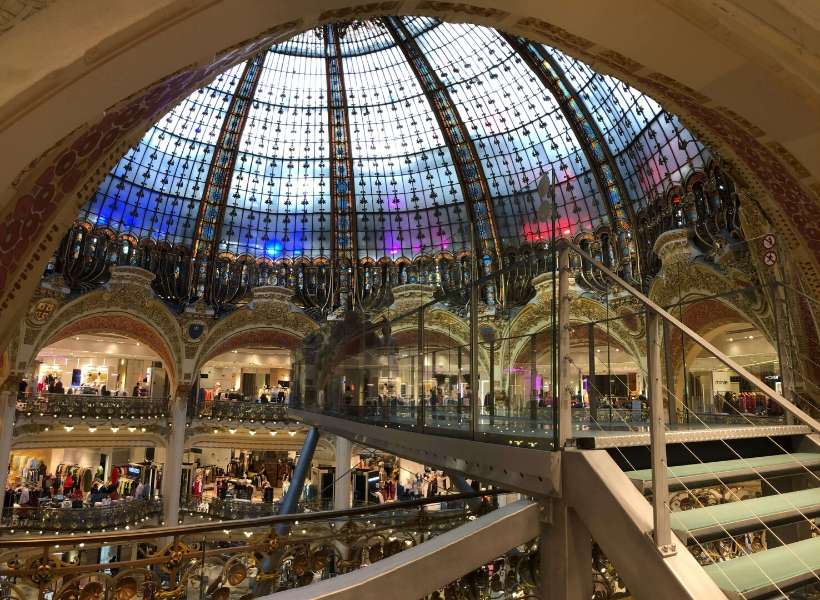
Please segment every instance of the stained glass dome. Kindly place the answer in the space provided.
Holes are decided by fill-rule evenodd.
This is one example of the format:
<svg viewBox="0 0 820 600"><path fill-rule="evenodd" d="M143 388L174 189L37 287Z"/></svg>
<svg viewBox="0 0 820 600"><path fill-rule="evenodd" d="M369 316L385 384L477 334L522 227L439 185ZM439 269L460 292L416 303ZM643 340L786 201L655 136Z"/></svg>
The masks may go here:
<svg viewBox="0 0 820 600"><path fill-rule="evenodd" d="M662 188L705 162L705 151L679 121L648 96L548 46L536 45L489 28L418 17L401 17L329 26L300 34L228 70L175 106L125 154L82 210L80 220L118 233L190 248L211 241L216 252L270 259L331 256L334 244L360 257L408 257L469 249L472 220L491 217L492 234L502 248L546 238L550 225L538 216L538 181L542 174L556 172L560 228L573 234L611 223L618 209L630 216L648 204Z"/></svg>

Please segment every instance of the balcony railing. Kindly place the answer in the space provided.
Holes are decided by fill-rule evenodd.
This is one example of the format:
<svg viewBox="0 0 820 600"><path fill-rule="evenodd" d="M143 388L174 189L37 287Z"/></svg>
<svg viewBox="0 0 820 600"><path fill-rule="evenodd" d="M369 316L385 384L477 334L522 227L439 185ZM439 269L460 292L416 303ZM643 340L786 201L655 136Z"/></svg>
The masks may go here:
<svg viewBox="0 0 820 600"><path fill-rule="evenodd" d="M17 400L17 417L39 417L98 419L131 419L144 420L164 418L167 414L168 398L154 398L122 396L76 395L46 393L41 395L33 394L25 394Z"/></svg>
<svg viewBox="0 0 820 600"><path fill-rule="evenodd" d="M15 540L7 536L0 539L0 552L15 559L0 565L0 580L13 577L19 598L57 597L70 586L76 586L76 597L121 598L122 591L141 590L144 597L166 598L229 597L251 598L301 586L361 568L424 542L493 509L493 498L505 492L483 492L377 505L349 510L306 513L218 523L207 523L72 536L55 535ZM157 548L136 559L99 563L97 549L101 545L124 548L141 543L158 544ZM90 550L94 559L63 562L68 553L75 551L79 555ZM483 498L475 511L462 501L477 497ZM341 553L340 544L346 545L351 551ZM123 576L110 577L112 572Z"/></svg>
<svg viewBox="0 0 820 600"><path fill-rule="evenodd" d="M120 527L138 525L163 512L160 499L141 500L135 499L126 499L113 502L112 505L77 508L35 507L24 506L3 509L2 524L11 534L29 531L53 531L62 532L97 531Z"/></svg>
<svg viewBox="0 0 820 600"><path fill-rule="evenodd" d="M232 400L217 400L209 402L197 402L193 409L193 415L201 419L219 421L254 422L263 423L279 421L284 419L286 415L286 405L277 403L263 403L241 399Z"/></svg>

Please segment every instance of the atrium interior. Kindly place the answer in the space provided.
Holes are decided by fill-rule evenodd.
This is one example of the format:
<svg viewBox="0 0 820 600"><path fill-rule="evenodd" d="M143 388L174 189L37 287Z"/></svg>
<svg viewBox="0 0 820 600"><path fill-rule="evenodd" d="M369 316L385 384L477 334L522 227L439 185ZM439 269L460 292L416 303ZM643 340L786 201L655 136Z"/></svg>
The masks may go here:
<svg viewBox="0 0 820 600"><path fill-rule="evenodd" d="M0 0L0 461L0 598L15 600L338 599L820 599L820 52L820 14L806 3L774 0L750 6L740 0L555 3L404 1L363 4L313 0L291 6L262 2Z"/></svg>

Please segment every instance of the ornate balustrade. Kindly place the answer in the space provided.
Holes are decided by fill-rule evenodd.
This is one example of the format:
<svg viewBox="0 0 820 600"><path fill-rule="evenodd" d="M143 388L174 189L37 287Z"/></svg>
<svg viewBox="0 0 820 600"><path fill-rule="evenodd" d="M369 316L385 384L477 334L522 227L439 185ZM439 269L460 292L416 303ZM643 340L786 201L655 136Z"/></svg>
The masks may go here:
<svg viewBox="0 0 820 600"><path fill-rule="evenodd" d="M503 492L486 492L477 513L460 503L476 494L462 494L446 497L458 504L443 504L441 497L340 511L320 512L246 520L114 532L102 535L53 536L36 539L1 539L0 544L0 577L13 582L10 598L37 598L53 592L54 600L66 600L70 597L124 597L185 598L200 597L219 598L238 597L251 598L304 585L363 567L425 541L492 509L492 497ZM123 560L103 564L82 559L83 547L95 553L100 545L124 547L136 543L155 543L170 538L173 542L136 560ZM350 550L343 554L339 548L341 543Z"/></svg>
<svg viewBox="0 0 820 600"><path fill-rule="evenodd" d="M47 393L42 395L26 394L17 400L17 417L40 417L96 419L108 420L115 419L147 420L165 418L168 408L168 399L124 396L73 395Z"/></svg>
<svg viewBox="0 0 820 600"><path fill-rule="evenodd" d="M218 421L256 422L263 423L279 421L285 419L287 408L284 404L270 403L263 403L244 400L218 400L210 402L198 402L194 408L192 416L202 419Z"/></svg>
<svg viewBox="0 0 820 600"><path fill-rule="evenodd" d="M2 523L10 534L34 531L56 531L61 532L96 531L141 524L162 512L162 505L159 499L142 500L134 499L124 499L106 506L85 507L81 508L21 507L7 508L3 510Z"/></svg>

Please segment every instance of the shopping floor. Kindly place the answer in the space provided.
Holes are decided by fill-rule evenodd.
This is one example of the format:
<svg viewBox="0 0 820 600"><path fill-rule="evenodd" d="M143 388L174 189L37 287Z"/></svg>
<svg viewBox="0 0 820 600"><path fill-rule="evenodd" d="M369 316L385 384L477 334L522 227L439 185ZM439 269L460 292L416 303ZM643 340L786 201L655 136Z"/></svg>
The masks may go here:
<svg viewBox="0 0 820 600"><path fill-rule="evenodd" d="M709 599L820 598L820 245L820 107L818 18L804 3L687 2L433 2L192 2L165 0L114 6L102 0L31 2L0 2L0 461L0 597L11 600L346 599Z"/></svg>

